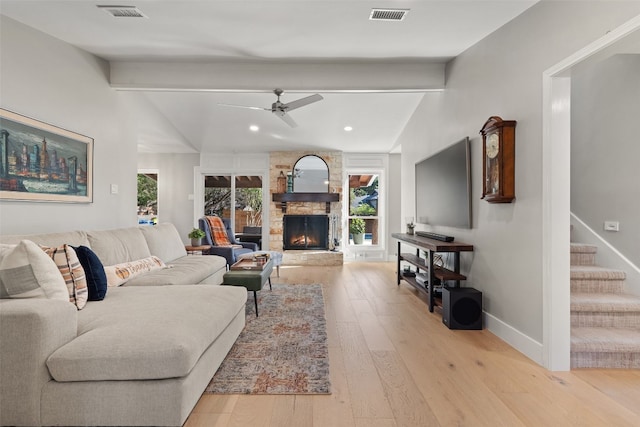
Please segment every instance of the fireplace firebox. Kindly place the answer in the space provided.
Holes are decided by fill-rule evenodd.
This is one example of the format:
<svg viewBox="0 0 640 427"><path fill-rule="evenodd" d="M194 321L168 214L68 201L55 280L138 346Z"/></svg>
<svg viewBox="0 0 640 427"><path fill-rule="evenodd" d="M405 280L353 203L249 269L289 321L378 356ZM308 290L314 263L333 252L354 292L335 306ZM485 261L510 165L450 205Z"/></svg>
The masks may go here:
<svg viewBox="0 0 640 427"><path fill-rule="evenodd" d="M328 243L329 219L327 215L285 215L283 218L283 248L286 250L328 249Z"/></svg>

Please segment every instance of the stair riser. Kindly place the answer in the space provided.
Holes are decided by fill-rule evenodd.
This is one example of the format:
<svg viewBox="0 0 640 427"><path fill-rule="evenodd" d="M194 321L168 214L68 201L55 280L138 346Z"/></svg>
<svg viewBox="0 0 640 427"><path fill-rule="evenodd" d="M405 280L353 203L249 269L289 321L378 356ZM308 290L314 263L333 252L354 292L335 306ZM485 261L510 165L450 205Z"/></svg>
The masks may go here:
<svg viewBox="0 0 640 427"><path fill-rule="evenodd" d="M640 369L640 353L611 353L589 352L571 352L571 368L607 368L630 369Z"/></svg>
<svg viewBox="0 0 640 427"><path fill-rule="evenodd" d="M575 312L571 311L571 327L601 327L627 329L640 329L640 313L636 312L580 312Z"/></svg>
<svg viewBox="0 0 640 427"><path fill-rule="evenodd" d="M571 279L570 285L571 292L590 293L611 293L615 294L622 293L624 289L624 280L609 280L587 279Z"/></svg>
<svg viewBox="0 0 640 427"><path fill-rule="evenodd" d="M595 265L595 254L591 253L570 253L570 264L578 266L590 266Z"/></svg>

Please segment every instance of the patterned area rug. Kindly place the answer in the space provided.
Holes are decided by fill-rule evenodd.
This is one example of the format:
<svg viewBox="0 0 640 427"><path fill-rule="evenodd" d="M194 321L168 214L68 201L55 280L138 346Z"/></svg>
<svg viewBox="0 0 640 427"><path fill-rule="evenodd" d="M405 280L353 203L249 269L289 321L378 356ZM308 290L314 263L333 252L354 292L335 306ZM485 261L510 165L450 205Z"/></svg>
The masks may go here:
<svg viewBox="0 0 640 427"><path fill-rule="evenodd" d="M258 294L259 317L255 317L255 310L252 292L248 296L246 307L246 326L206 389L205 393L222 394L330 394L329 364L324 304L321 284L295 285L273 284L273 290L264 287Z"/></svg>

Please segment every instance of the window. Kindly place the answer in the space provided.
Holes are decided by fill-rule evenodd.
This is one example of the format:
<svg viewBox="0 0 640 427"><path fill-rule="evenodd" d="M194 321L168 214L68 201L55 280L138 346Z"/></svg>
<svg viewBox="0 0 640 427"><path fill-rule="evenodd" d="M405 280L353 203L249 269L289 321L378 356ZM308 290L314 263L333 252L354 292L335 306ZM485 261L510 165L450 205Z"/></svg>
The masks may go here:
<svg viewBox="0 0 640 427"><path fill-rule="evenodd" d="M231 203L231 177L228 175L205 175L204 202L204 215L208 215L211 216L216 215L222 218L231 219L230 211Z"/></svg>
<svg viewBox="0 0 640 427"><path fill-rule="evenodd" d="M138 225L156 225L158 221L158 175L157 171L153 172L144 172L140 171L137 175L137 207Z"/></svg>
<svg viewBox="0 0 640 427"><path fill-rule="evenodd" d="M251 238L258 244L261 240L263 217L263 211L262 207L263 201L262 177L253 175L206 175L204 181L204 215L216 215L231 221L235 234L245 233L245 236L235 236L242 241L247 241Z"/></svg>
<svg viewBox="0 0 640 427"><path fill-rule="evenodd" d="M378 189L379 175L375 173L367 174L348 174L349 190L349 243L352 245L378 245L379 241L380 227L378 213Z"/></svg>

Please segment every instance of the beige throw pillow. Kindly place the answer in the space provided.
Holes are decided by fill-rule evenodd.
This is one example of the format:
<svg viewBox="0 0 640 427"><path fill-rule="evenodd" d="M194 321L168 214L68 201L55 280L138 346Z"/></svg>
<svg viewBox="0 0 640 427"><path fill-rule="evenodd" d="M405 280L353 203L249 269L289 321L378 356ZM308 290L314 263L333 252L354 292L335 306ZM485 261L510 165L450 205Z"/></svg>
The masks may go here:
<svg viewBox="0 0 640 427"><path fill-rule="evenodd" d="M0 298L42 298L57 299L68 301L69 295L63 278L53 260L34 242L27 240L23 240L16 245L0 244Z"/></svg>

